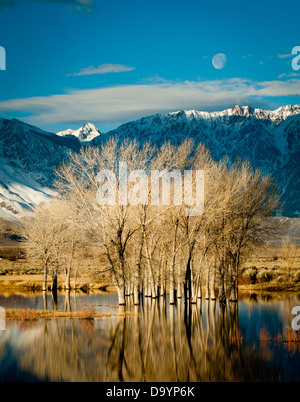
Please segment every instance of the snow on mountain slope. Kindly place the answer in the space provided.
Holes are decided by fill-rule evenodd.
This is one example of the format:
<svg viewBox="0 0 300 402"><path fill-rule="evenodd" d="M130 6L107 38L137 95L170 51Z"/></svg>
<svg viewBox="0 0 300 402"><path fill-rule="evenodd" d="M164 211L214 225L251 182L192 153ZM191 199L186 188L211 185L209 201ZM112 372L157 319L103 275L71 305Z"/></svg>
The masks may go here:
<svg viewBox="0 0 300 402"><path fill-rule="evenodd" d="M14 220L28 211L36 205L42 202L50 200L54 193L50 188L43 186L32 177L35 175L28 173L24 173L20 168L16 168L8 164L7 161L2 158L0 160L1 167L0 172L0 217L9 220Z"/></svg>
<svg viewBox="0 0 300 402"><path fill-rule="evenodd" d="M73 134L75 130L71 129L66 129L68 130L64 130L57 133L58 136L68 136Z"/></svg>
<svg viewBox="0 0 300 402"><path fill-rule="evenodd" d="M58 137L56 134L46 132L15 119L10 120L0 119L0 216L10 220L18 218L32 207L40 202L50 199L52 193L51 188L54 175L54 169L67 157L70 150L80 150L80 142L75 138L70 139Z"/></svg>
<svg viewBox="0 0 300 402"><path fill-rule="evenodd" d="M58 136L72 136L76 137L79 141L84 143L90 141L99 136L101 135L100 131L96 128L94 124L90 123L85 123L82 127L77 130L68 129L57 133Z"/></svg>

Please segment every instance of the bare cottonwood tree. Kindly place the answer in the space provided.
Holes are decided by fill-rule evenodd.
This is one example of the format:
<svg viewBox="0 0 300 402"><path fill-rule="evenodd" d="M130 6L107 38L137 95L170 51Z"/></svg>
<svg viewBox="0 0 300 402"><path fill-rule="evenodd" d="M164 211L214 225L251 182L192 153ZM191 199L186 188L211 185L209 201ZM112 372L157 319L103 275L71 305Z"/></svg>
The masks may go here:
<svg viewBox="0 0 300 402"><path fill-rule="evenodd" d="M37 206L30 215L22 218L20 225L20 232L25 241L29 254L38 258L42 261L43 267L44 278L42 287L45 292L47 289L47 279L50 266L52 273L52 282L51 289L55 290L57 283L57 275L61 258L60 251L62 251L63 243L66 238L68 229L65 217L60 214L61 210L58 202L54 201L49 203Z"/></svg>

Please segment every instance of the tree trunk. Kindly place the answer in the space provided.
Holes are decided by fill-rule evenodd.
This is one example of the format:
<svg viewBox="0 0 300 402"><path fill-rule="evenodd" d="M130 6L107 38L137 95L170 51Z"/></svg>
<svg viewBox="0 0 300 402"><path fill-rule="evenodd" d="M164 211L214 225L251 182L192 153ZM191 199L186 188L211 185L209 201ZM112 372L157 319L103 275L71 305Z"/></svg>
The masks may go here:
<svg viewBox="0 0 300 402"><path fill-rule="evenodd" d="M197 302L197 294L198 280L193 273L193 270L191 273L192 280L190 281L192 282L191 289L192 292L191 297L191 304L196 304Z"/></svg>
<svg viewBox="0 0 300 402"><path fill-rule="evenodd" d="M179 222L179 219L177 219L175 224L173 242L173 247L172 254L173 252L172 259L172 263L170 266L170 303L172 306L175 302L175 281L174 274L175 276L176 258L176 254L177 234Z"/></svg>
<svg viewBox="0 0 300 402"><path fill-rule="evenodd" d="M45 261L44 266L44 274L43 287L43 291L46 291L47 289L47 279L48 267L48 263L49 262Z"/></svg>
<svg viewBox="0 0 300 402"><path fill-rule="evenodd" d="M181 274L180 263L178 264L177 275L178 275L177 282L177 298L181 298L182 296L182 291Z"/></svg>
<svg viewBox="0 0 300 402"><path fill-rule="evenodd" d="M170 276L170 290L169 288L170 296L170 303L172 306L175 302L175 298L174 285L174 278L173 274L174 274L172 270L171 269Z"/></svg>
<svg viewBox="0 0 300 402"><path fill-rule="evenodd" d="M57 293L57 272L54 272L52 277L51 290L52 293Z"/></svg>
<svg viewBox="0 0 300 402"><path fill-rule="evenodd" d="M165 296L165 279L164 262L164 257L163 255L162 260L160 266L160 296Z"/></svg>
<svg viewBox="0 0 300 402"><path fill-rule="evenodd" d="M133 297L134 305L138 305L140 304L139 295L139 287L138 283L135 282L133 292Z"/></svg>
<svg viewBox="0 0 300 402"><path fill-rule="evenodd" d="M238 300L238 264L237 257L233 257L235 258L232 258L231 270L232 270L231 280L230 297L230 301L237 302Z"/></svg>
<svg viewBox="0 0 300 402"><path fill-rule="evenodd" d="M157 298L157 288L154 282L155 281L152 281L151 292L151 297L153 298Z"/></svg>
<svg viewBox="0 0 300 402"><path fill-rule="evenodd" d="M210 267L207 267L206 278L206 287L205 296L206 300L209 300L210 296L209 287L210 269Z"/></svg>
<svg viewBox="0 0 300 402"><path fill-rule="evenodd" d="M185 277L184 288L184 295L185 301L187 304L187 299L191 300L191 261L192 255L191 257L191 252L190 250L187 264Z"/></svg>
<svg viewBox="0 0 300 402"><path fill-rule="evenodd" d="M134 305L139 305L140 303L140 294L141 274L141 270L142 260L143 250L145 238L145 225L144 223L146 219L146 209L144 206L144 212L142 230L140 244L139 254L137 262L135 269L134 278L134 287L133 291Z"/></svg>
<svg viewBox="0 0 300 402"><path fill-rule="evenodd" d="M148 266L145 266L145 277L144 281L145 285L145 297L151 297L151 291L149 281L149 277Z"/></svg>
<svg viewBox="0 0 300 402"><path fill-rule="evenodd" d="M165 294L165 281L163 267L161 267L160 283L160 295L162 298Z"/></svg>
<svg viewBox="0 0 300 402"><path fill-rule="evenodd" d="M221 303L225 303L226 301L226 296L224 279L224 269L219 275L219 300ZM220 266L220 270L222 269Z"/></svg>
<svg viewBox="0 0 300 402"><path fill-rule="evenodd" d="M74 276L74 292L76 288L77 275L77 272L78 266L76 265Z"/></svg>
<svg viewBox="0 0 300 402"><path fill-rule="evenodd" d="M211 277L211 300L216 300L215 285L215 277L216 269L214 266L213 269Z"/></svg>
<svg viewBox="0 0 300 402"><path fill-rule="evenodd" d="M122 305L126 305L125 296L125 286L123 285L119 286L118 284L116 287L117 288L118 300L118 304L124 306Z"/></svg>
<svg viewBox="0 0 300 402"><path fill-rule="evenodd" d="M68 269L66 273L66 279L65 286L65 290L70 290L71 286L70 285L70 269Z"/></svg>
<svg viewBox="0 0 300 402"><path fill-rule="evenodd" d="M198 282L197 297L198 299L202 299L202 275L200 271Z"/></svg>

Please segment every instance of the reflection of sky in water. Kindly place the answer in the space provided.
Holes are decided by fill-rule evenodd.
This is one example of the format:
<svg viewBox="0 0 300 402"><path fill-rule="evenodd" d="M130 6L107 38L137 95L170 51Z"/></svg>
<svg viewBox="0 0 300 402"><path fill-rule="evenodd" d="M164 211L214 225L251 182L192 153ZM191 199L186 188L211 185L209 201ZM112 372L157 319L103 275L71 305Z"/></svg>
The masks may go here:
<svg viewBox="0 0 300 402"><path fill-rule="evenodd" d="M293 296L286 299L264 301L260 300L256 302L246 300L240 301L238 305L239 317L239 326L243 334L245 341L259 341L260 328L264 328L274 336L281 332L284 327L291 327L291 323L294 316L291 315L291 311L294 306L300 304L300 302Z"/></svg>
<svg viewBox="0 0 300 402"><path fill-rule="evenodd" d="M94 294L77 294L74 297L74 292L70 292L70 299L71 311L81 310L88 306L94 305L98 312L106 312L117 306L118 304L117 294L112 293ZM7 309L28 308L39 310L44 310L44 302L42 294L40 294L27 296L28 295L10 295L8 296L0 295L0 305ZM64 310L65 302L66 298L65 294L57 294L57 310ZM46 296L47 300L47 309L51 311L53 304L51 294L49 292Z"/></svg>

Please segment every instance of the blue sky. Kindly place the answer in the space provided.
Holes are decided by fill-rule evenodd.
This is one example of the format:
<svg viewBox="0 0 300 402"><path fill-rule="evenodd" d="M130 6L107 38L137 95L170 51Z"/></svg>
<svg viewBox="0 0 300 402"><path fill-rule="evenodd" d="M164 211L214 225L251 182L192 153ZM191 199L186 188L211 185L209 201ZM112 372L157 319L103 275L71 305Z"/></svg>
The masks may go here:
<svg viewBox="0 0 300 402"><path fill-rule="evenodd" d="M106 131L130 120L154 113L190 109L213 111L231 107L237 104L249 104L254 107L276 108L282 105L300 103L300 71L294 71L291 66L293 47L300 46L299 22L300 0L281 1L257 0L245 2L240 1L154 0L0 0L0 45L6 49L6 71L0 71L0 116L11 118L15 117L51 131L78 127L88 120L95 123L100 130ZM227 62L223 69L213 68L212 59L218 52L227 56Z"/></svg>

